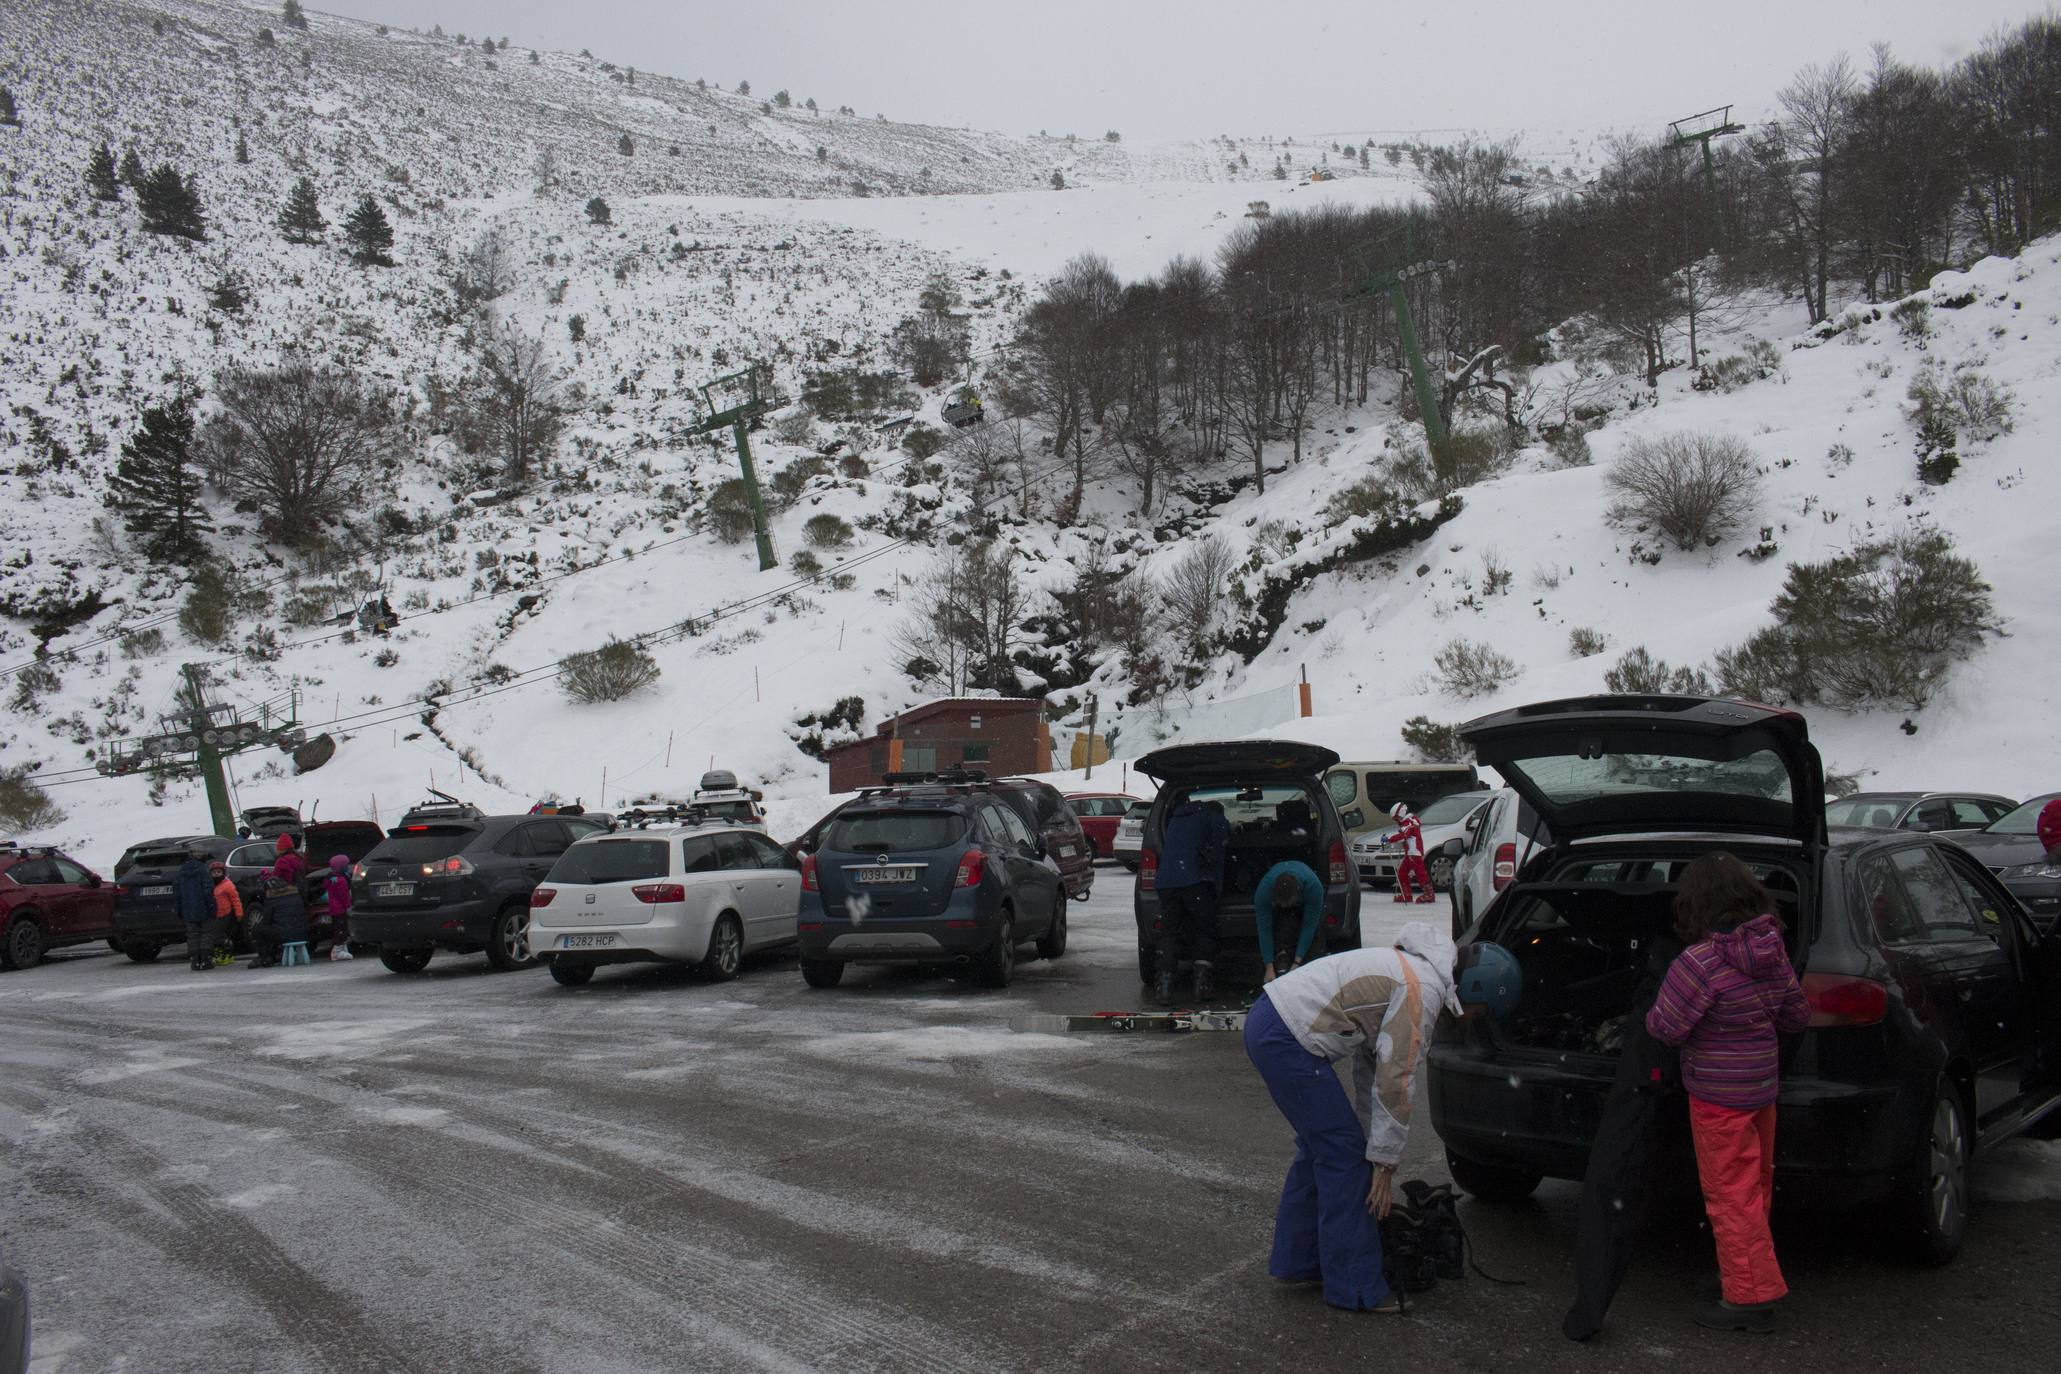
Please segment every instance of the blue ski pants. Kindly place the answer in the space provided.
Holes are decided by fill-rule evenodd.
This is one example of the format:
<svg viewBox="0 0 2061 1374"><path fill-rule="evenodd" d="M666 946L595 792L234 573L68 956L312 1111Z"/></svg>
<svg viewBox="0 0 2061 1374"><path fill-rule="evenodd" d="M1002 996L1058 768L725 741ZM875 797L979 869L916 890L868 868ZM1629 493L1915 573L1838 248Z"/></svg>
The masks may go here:
<svg viewBox="0 0 2061 1374"><path fill-rule="evenodd" d="M1244 1032L1244 1047L1295 1135L1295 1155L1285 1178L1277 1211L1269 1274L1285 1281L1321 1278L1325 1301L1344 1309L1371 1309L1387 1296L1378 1225L1365 1208L1372 1181L1365 1131L1329 1060L1304 1050L1263 993L1250 1010Z"/></svg>

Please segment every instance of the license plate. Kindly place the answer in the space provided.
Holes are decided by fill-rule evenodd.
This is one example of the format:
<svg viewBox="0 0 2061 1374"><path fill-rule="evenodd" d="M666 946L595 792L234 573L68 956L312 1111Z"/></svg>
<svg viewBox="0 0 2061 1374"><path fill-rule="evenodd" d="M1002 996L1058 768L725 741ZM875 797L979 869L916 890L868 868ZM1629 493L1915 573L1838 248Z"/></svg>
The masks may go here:
<svg viewBox="0 0 2061 1374"><path fill-rule="evenodd" d="M416 886L411 883L382 883L373 885L372 890L375 896L385 898L396 898L412 896Z"/></svg>
<svg viewBox="0 0 2061 1374"><path fill-rule="evenodd" d="M853 873L857 883L870 885L911 883L917 879L919 869L914 866L860 868Z"/></svg>
<svg viewBox="0 0 2061 1374"><path fill-rule="evenodd" d="M160 886L146 887L139 889L139 895L148 897L167 896L172 895L173 887L168 886Z"/></svg>
<svg viewBox="0 0 2061 1374"><path fill-rule="evenodd" d="M591 933L587 934L567 934L560 937L559 949L569 949L598 948L612 946L617 942L618 936L613 933Z"/></svg>

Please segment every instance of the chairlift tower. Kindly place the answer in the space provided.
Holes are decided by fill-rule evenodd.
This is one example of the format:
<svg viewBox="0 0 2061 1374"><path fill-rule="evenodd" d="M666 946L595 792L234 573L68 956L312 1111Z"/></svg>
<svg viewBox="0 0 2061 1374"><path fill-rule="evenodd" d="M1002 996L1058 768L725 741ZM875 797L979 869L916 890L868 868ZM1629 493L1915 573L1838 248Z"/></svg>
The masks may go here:
<svg viewBox="0 0 2061 1374"><path fill-rule="evenodd" d="M1398 336L1410 371L1428 446L1435 452L1445 444L1448 436L1439 411L1437 396L1430 379L1428 367L1407 298L1406 285L1413 280L1453 266L1450 262L1412 258L1410 232L1404 229L1404 250L1399 263L1377 269L1364 262L1361 282L1347 293L1351 296L1387 294L1397 325Z"/></svg>
<svg viewBox="0 0 2061 1374"><path fill-rule="evenodd" d="M1720 212L1714 160L1711 145L1715 139L1745 133L1745 126L1732 121L1730 105L1703 112L1668 124L1667 148L1682 149L1694 144L1700 147L1706 187L1710 202L1712 218L1716 221L1720 240L1725 236Z"/></svg>
<svg viewBox="0 0 2061 1374"><path fill-rule="evenodd" d="M261 706L258 720L240 718L234 706L207 702L205 670L201 665L187 664L181 669L184 680L176 713L160 720L165 733L138 739L126 753L112 749L94 766L104 776L116 776L142 770L164 773L191 767L199 772L204 782L215 834L233 835L237 818L229 795L223 759L245 750L271 744L289 752L305 742L305 732L298 727L298 693Z"/></svg>
<svg viewBox="0 0 2061 1374"><path fill-rule="evenodd" d="M747 438L751 422L782 403L774 392L770 367L760 362L744 370L718 378L702 386L705 413L693 432L697 434L710 433L727 426L732 430L747 498L752 515L760 570L776 568L778 562L768 527L764 503Z"/></svg>

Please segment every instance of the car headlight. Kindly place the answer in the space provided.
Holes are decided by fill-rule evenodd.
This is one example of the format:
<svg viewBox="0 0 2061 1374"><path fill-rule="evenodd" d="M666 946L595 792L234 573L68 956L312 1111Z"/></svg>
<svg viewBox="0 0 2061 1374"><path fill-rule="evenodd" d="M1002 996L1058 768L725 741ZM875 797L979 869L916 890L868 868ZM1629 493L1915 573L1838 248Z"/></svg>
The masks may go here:
<svg viewBox="0 0 2061 1374"><path fill-rule="evenodd" d="M2025 864L2006 870L2002 875L2006 880L2017 879L2036 879L2061 880L2061 864L2050 860L2043 860Z"/></svg>

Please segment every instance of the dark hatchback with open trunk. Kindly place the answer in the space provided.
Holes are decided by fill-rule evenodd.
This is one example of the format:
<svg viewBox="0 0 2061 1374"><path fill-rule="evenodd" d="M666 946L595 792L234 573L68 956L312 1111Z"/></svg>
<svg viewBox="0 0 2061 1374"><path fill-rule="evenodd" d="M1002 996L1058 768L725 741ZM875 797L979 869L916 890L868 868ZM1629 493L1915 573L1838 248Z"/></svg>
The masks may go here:
<svg viewBox="0 0 2061 1374"><path fill-rule="evenodd" d="M1502 1024L1442 1022L1428 1066L1431 1112L1457 1183L1481 1197L1508 1200L1528 1195L1542 1177L1580 1179L1614 1072L1623 1025L1650 945L1669 928L1676 875L1700 853L1726 849L1752 866L1772 895L1813 1014L1808 1030L1784 1040L1777 1136L1777 1193L1787 1204L1880 1205L1917 1258L1948 1260L1964 1237L1970 1157L2016 1134L2055 1121L2061 1102L2061 943L2043 937L1996 878L1949 841L1916 832L1826 831L1822 764L1800 714L1740 702L1671 697L1605 696L1535 704L1466 724L1461 734L1537 811L1553 837L1484 912L1471 937L1506 946L1524 967L1523 1000ZM1685 1122L1677 1122L1673 1175L1695 1179Z"/></svg>

